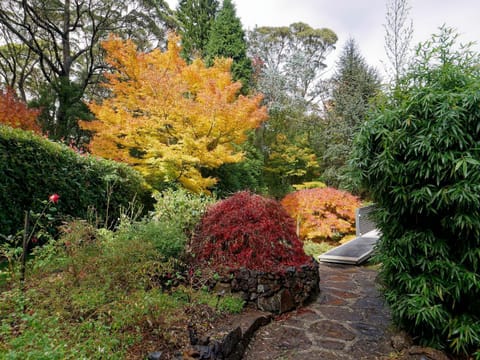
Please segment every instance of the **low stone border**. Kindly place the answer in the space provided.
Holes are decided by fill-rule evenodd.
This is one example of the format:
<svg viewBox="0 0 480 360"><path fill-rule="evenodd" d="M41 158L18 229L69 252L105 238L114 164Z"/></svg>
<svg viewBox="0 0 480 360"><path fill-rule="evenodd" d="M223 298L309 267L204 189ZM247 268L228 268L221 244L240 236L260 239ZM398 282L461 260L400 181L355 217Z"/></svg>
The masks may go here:
<svg viewBox="0 0 480 360"><path fill-rule="evenodd" d="M233 323L225 323L219 328L213 329L214 333L205 335L199 338L193 329L189 329L191 346L176 357L176 360L198 359L219 360L241 360L249 344L255 333L259 328L268 324L272 319L272 314L256 311L248 310L240 317L235 319ZM147 360L162 360L162 352L155 352L148 355Z"/></svg>

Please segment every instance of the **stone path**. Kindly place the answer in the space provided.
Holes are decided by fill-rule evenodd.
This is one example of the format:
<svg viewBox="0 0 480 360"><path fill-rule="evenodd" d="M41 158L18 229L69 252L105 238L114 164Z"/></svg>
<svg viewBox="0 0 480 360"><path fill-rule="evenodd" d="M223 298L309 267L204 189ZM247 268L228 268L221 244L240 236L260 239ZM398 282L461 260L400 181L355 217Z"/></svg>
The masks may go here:
<svg viewBox="0 0 480 360"><path fill-rule="evenodd" d="M304 308L270 324L257 332L244 357L247 360L267 360L326 359L345 359L349 360L370 359L386 359L394 350L391 345L391 319L388 309L384 306L380 295L375 285L376 271L365 267L325 264L321 263L320 268L320 285L321 293L316 301Z"/></svg>

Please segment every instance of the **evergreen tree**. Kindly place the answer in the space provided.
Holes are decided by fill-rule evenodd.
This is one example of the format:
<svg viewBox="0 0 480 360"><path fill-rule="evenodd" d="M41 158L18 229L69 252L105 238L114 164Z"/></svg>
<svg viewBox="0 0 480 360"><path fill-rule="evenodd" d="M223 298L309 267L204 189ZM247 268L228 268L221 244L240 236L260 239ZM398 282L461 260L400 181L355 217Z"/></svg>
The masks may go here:
<svg viewBox="0 0 480 360"><path fill-rule="evenodd" d="M327 115L327 126L325 132L326 147L323 154L323 180L332 186L340 187L347 186L349 182L345 175L347 168L347 164L352 148L353 139L360 125L364 121L370 100L380 90L380 81L379 76L375 69L367 65L360 53L354 40L350 39L346 44L339 59L336 72L332 80L333 89L332 94L332 106Z"/></svg>
<svg viewBox="0 0 480 360"><path fill-rule="evenodd" d="M177 18L179 27L178 32L182 39L182 57L189 61L196 57L204 58L209 37L212 25L215 19L219 4L217 0L181 0L177 8Z"/></svg>
<svg viewBox="0 0 480 360"><path fill-rule="evenodd" d="M224 0L221 8L212 26L211 31L206 49L206 57L208 65L212 65L215 58L222 57L233 59L232 72L234 80L240 80L244 86L242 91L246 93L252 74L252 65L250 60L247 56L247 46L245 38L245 34L240 20L237 16L235 7L231 0Z"/></svg>

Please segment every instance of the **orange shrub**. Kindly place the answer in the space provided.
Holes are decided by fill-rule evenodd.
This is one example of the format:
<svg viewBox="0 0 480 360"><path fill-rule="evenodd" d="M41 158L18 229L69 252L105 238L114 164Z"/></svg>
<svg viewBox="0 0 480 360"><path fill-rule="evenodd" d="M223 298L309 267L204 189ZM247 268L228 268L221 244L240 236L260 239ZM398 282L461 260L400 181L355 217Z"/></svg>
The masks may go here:
<svg viewBox="0 0 480 360"><path fill-rule="evenodd" d="M356 197L347 192L328 187L326 188L304 189L288 194L281 202L284 207L290 215L296 220L299 237L303 240L330 240L339 238L343 235L355 232L355 209L360 206L360 200Z"/></svg>

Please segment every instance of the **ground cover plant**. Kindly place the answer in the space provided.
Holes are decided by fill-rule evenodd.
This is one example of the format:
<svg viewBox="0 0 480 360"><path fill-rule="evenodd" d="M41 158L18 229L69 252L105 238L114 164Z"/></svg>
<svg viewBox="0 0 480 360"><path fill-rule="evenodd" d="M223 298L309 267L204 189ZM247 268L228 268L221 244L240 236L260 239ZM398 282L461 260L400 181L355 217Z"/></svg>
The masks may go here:
<svg viewBox="0 0 480 360"><path fill-rule="evenodd" d="M381 100L357 139L355 160L362 182L378 206L376 221L382 233L378 248L378 258L381 262L380 275L395 322L411 333L418 342L448 350L461 356L480 358L480 197L480 57L466 47L459 47L454 32L444 27L440 33L419 47L414 63L404 78L386 99Z"/></svg>
<svg viewBox="0 0 480 360"><path fill-rule="evenodd" d="M98 359L144 359L150 351L164 351L166 358L173 358L174 352L188 347L187 323L193 322L201 334L227 313L242 311L243 305L242 299L226 295L221 298L200 288L191 286L187 265L183 261L187 235L194 224L194 216L200 216L208 201L203 198L188 195L183 191L171 190L156 196L158 200L155 211L149 217L137 220L124 214L115 232L105 228L98 229L86 220L76 220L63 224L59 240L52 239L44 246L35 248L27 266L25 281L20 283L17 276L9 276L11 280L1 284L0 301L0 358L23 359L75 359L79 358ZM191 214L180 217L184 209L193 209ZM12 270L18 274L18 265Z"/></svg>
<svg viewBox="0 0 480 360"><path fill-rule="evenodd" d="M303 243L303 247L306 254L315 258L316 258L322 254L334 248L336 246L326 242L322 242L304 241Z"/></svg>

